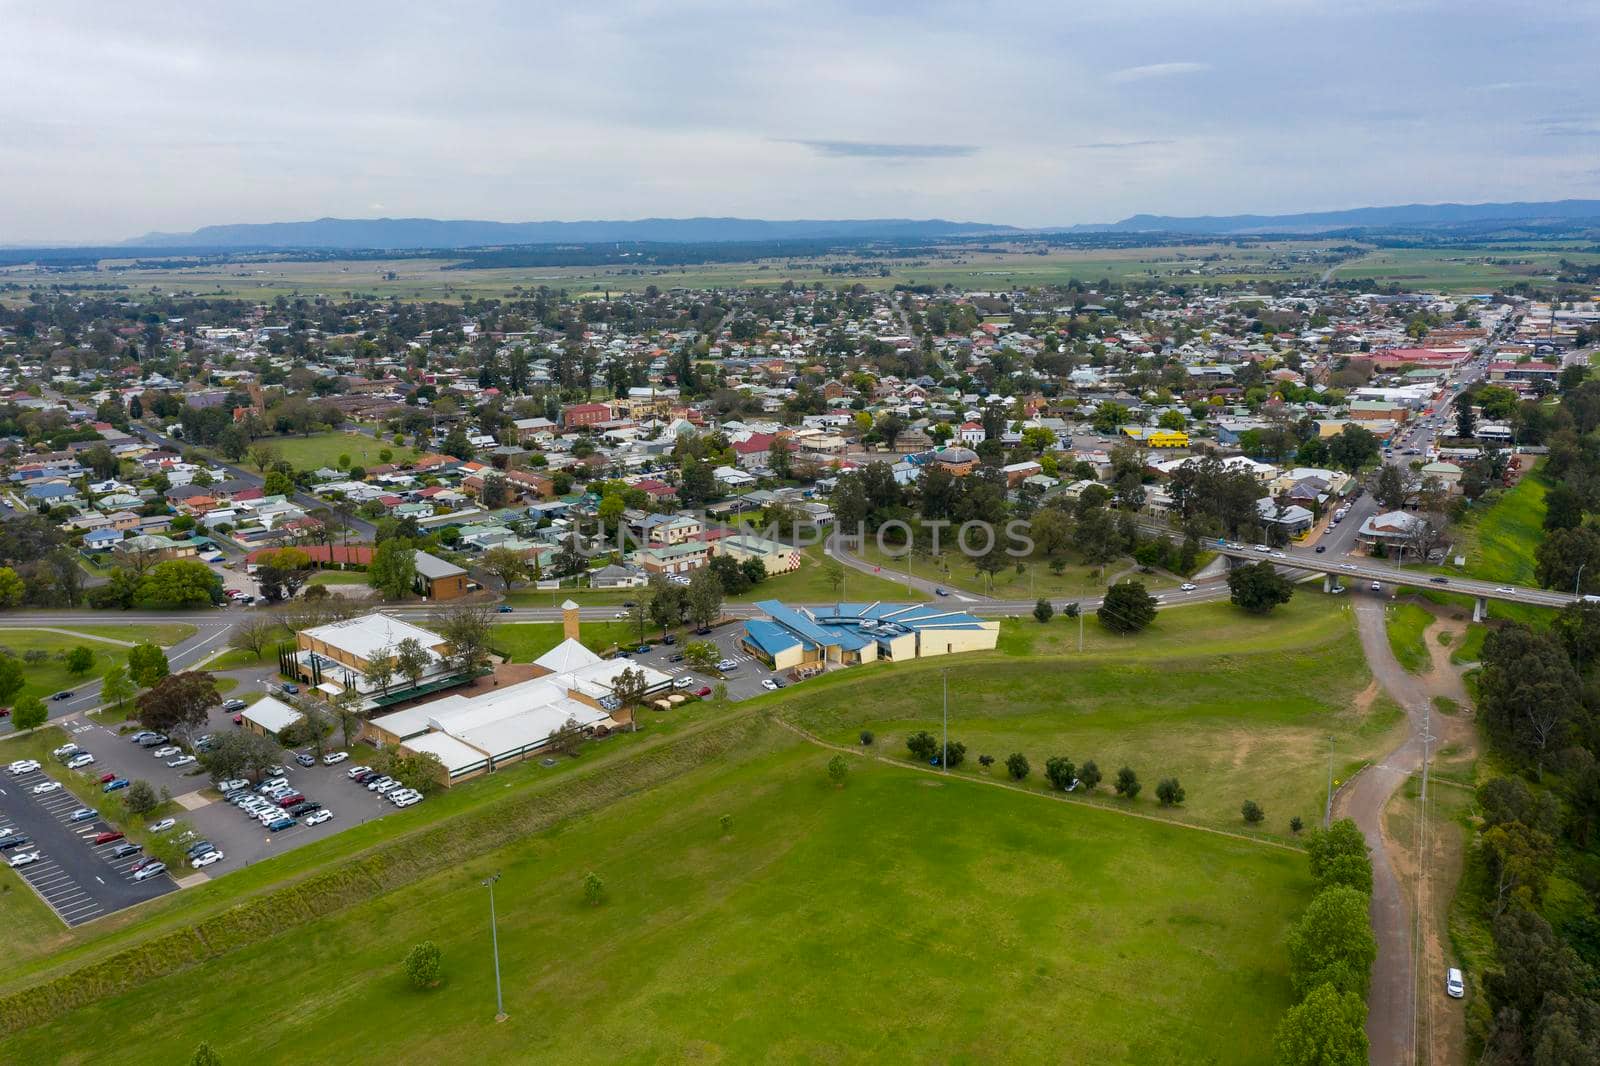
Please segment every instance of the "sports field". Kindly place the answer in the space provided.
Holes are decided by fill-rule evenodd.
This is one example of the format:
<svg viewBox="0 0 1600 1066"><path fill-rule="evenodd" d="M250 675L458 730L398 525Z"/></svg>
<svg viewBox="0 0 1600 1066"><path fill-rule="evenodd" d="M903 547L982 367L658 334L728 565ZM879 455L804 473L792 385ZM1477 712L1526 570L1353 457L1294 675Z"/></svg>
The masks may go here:
<svg viewBox="0 0 1600 1066"><path fill-rule="evenodd" d="M1292 852L856 760L845 787L833 788L822 771L828 755L791 737L770 753L711 766L564 827L528 839L250 949L158 981L4 1041L6 1061L165 1063L184 1060L202 1037L234 1061L358 1061L449 1061L468 1047L480 1062L811 1061L860 1060L1268 1062L1271 1026L1291 1001L1281 932L1311 893L1302 857ZM407 948L427 937L443 948L442 984L419 992L404 982L399 963ZM484 875L495 873L506 1021L496 1024ZM605 882L604 904L583 903L580 882L592 870Z"/></svg>
<svg viewBox="0 0 1600 1066"><path fill-rule="evenodd" d="M337 469L340 456L349 456L351 466L373 467L382 463L381 452L392 452L391 462L402 462L416 457L417 453L413 447L393 445L392 438L376 439L365 434L329 432L300 437L292 436L266 438L261 442L273 448L283 460L289 462L296 470L313 470L323 467Z"/></svg>

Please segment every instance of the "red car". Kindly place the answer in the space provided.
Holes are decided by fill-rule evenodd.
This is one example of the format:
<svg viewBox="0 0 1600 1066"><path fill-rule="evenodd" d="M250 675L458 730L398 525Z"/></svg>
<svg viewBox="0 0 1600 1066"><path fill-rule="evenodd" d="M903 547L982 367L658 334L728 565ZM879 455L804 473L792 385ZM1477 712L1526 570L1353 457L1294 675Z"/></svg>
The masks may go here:
<svg viewBox="0 0 1600 1066"><path fill-rule="evenodd" d="M702 686L693 693L700 698L709 697L712 693L712 689L708 686Z"/></svg>
<svg viewBox="0 0 1600 1066"><path fill-rule="evenodd" d="M99 782L103 784L116 779L118 775L115 771L107 771L99 776Z"/></svg>
<svg viewBox="0 0 1600 1066"><path fill-rule="evenodd" d="M292 793L277 801L277 805L281 808L287 808L305 801L305 797L301 794L297 793Z"/></svg>
<svg viewBox="0 0 1600 1066"><path fill-rule="evenodd" d="M122 831L114 830L98 833L93 840L96 845L102 845L123 839L124 835Z"/></svg>
<svg viewBox="0 0 1600 1066"><path fill-rule="evenodd" d="M232 717L233 724L238 725L242 725L242 714L234 714Z"/></svg>
<svg viewBox="0 0 1600 1066"><path fill-rule="evenodd" d="M7 707L0 707L0 718L10 717L11 712L11 708Z"/></svg>

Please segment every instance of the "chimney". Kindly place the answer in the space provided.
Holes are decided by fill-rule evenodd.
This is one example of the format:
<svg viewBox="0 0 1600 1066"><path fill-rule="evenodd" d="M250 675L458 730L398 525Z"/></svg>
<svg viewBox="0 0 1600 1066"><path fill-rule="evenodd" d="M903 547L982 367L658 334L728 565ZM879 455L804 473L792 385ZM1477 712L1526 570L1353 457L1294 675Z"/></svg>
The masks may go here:
<svg viewBox="0 0 1600 1066"><path fill-rule="evenodd" d="M579 605L569 598L562 605L564 633L565 639L578 640L580 625L580 610Z"/></svg>

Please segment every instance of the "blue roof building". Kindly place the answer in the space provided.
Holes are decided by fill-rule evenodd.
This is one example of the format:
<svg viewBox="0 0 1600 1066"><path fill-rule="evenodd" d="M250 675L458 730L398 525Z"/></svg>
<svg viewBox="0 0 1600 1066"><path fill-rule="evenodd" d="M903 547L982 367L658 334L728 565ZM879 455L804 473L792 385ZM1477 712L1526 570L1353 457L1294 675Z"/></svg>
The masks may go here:
<svg viewBox="0 0 1600 1066"><path fill-rule="evenodd" d="M768 617L746 622L741 644L773 669L784 670L810 666L850 665L881 660L892 661L995 648L1000 622L930 604L842 603L811 609L790 606L773 599L756 604Z"/></svg>

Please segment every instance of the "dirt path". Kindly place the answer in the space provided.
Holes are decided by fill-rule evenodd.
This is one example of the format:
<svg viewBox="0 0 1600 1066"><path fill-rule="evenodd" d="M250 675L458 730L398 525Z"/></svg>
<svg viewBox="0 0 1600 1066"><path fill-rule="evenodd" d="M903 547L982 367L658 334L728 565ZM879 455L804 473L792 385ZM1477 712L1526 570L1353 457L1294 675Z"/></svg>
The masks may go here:
<svg viewBox="0 0 1600 1066"><path fill-rule="evenodd" d="M1449 661L1449 648L1439 645L1436 632L1452 623L1435 623L1424 636L1432 661L1427 672L1420 676L1409 674L1394 657L1387 638L1384 600L1362 595L1355 604L1359 638L1375 680L1404 711L1410 728L1405 741L1351 781L1336 802L1336 816L1350 816L1362 831L1372 852L1374 883L1370 917L1379 948L1372 975L1367 1028L1371 1062L1377 1066L1414 1063L1419 1009L1416 952L1419 931L1410 891L1427 892L1427 878L1401 880L1400 859L1417 846L1418 841L1392 842L1385 832L1385 811L1393 795L1422 765L1426 735L1429 751L1447 743L1472 744L1472 728L1466 715L1452 717L1433 712L1432 696L1445 695L1465 705L1466 695L1459 673ZM1432 937L1443 935L1429 923ZM1417 868L1408 862L1407 873Z"/></svg>

